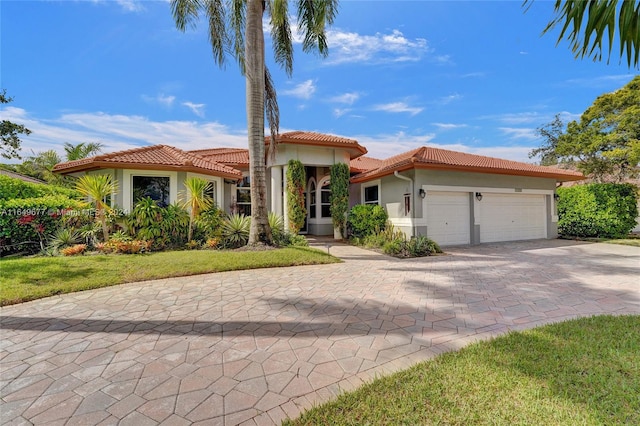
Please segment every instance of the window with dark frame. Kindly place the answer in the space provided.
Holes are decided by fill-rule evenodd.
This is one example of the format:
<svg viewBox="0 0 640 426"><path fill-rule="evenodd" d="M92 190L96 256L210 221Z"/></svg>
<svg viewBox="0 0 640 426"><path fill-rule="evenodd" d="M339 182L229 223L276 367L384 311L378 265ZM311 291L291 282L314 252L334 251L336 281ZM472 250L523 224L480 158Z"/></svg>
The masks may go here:
<svg viewBox="0 0 640 426"><path fill-rule="evenodd" d="M364 188L364 204L379 204L379 188L378 184L373 186L369 186Z"/></svg>
<svg viewBox="0 0 640 426"><path fill-rule="evenodd" d="M137 204L141 200L148 197L155 201L159 207L167 207L170 203L170 178L161 176L133 176L133 205Z"/></svg>
<svg viewBox="0 0 640 426"><path fill-rule="evenodd" d="M250 195L251 187L250 178L251 177L247 176L240 180L239 180L236 186L236 213L240 214L244 214L246 216L251 216L251 193Z"/></svg>
<svg viewBox="0 0 640 426"><path fill-rule="evenodd" d="M411 195L406 193L404 195L404 215L407 216L410 214L411 210Z"/></svg>
<svg viewBox="0 0 640 426"><path fill-rule="evenodd" d="M317 197L316 190L316 185L315 181L312 181L310 185L309 192L309 217L312 218L316 218L316 202Z"/></svg>
<svg viewBox="0 0 640 426"><path fill-rule="evenodd" d="M320 189L320 194L321 216L323 218L331 218L331 201L330 203L331 196L331 192L330 181L326 180L322 185Z"/></svg>

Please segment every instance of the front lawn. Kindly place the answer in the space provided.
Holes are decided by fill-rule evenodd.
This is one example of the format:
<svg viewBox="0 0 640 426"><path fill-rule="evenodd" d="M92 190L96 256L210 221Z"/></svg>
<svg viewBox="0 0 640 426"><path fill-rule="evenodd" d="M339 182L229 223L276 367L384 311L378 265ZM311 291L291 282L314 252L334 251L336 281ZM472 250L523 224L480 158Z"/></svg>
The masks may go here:
<svg viewBox="0 0 640 426"><path fill-rule="evenodd" d="M258 251L213 251L209 250L161 252L141 255L91 255L68 257L43 257L0 259L0 306L32 300L53 295L108 286L130 282L225 271L261 268L333 263L340 260L316 249L304 247L291 247L279 249Z"/></svg>
<svg viewBox="0 0 640 426"><path fill-rule="evenodd" d="M508 335L469 346L457 352L448 353L404 371L374 381L350 393L343 394L334 401L312 409L297 419L285 421L286 425L415 425L443 424L542 425L565 425L640 424L640 316L599 316L568 321Z"/></svg>

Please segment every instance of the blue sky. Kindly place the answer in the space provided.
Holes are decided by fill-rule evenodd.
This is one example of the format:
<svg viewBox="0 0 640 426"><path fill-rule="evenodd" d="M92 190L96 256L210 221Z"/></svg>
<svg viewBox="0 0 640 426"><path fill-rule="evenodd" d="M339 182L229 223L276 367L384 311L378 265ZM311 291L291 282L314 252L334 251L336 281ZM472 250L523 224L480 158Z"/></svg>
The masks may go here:
<svg viewBox="0 0 640 426"><path fill-rule="evenodd" d="M330 52L328 58L303 53L297 44L291 79L273 63L271 47L267 42L267 61L276 82L281 114L281 131L302 130L330 133L357 139L368 148L370 156L382 158L425 145L530 162L527 152L541 143L533 131L561 112L564 119L576 119L598 96L623 86L639 72L618 59L615 49L610 61L575 60L565 41L556 47L556 33L541 36L541 31L552 16L553 2L536 0L526 14L519 1L492 2L380 1L341 1L338 18L328 34ZM0 1L1 36L0 84L15 100L1 111L2 118L26 125L34 133L23 137L23 155L52 148L62 153L63 143L101 142L106 152L159 143L190 149L220 146L246 147L245 85L233 58L220 70L212 59L204 21L184 34L175 29L168 1L109 0L99 1Z"/></svg>

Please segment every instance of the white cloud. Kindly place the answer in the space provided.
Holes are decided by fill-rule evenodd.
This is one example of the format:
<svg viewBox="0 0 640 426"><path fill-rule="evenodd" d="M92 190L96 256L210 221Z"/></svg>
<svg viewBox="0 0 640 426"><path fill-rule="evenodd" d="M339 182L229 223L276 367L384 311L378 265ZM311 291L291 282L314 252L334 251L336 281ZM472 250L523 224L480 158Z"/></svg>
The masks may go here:
<svg viewBox="0 0 640 426"><path fill-rule="evenodd" d="M506 134L508 136L517 139L525 139L534 140L540 138L536 134L536 129L532 128L521 128L503 127L499 127L499 130Z"/></svg>
<svg viewBox="0 0 640 426"><path fill-rule="evenodd" d="M129 12L139 12L145 10L142 0L92 0L93 3L100 4L105 4L114 3L121 7L124 11Z"/></svg>
<svg viewBox="0 0 640 426"><path fill-rule="evenodd" d="M422 112L424 108L420 107L410 107L407 103L403 102L395 102L393 103L381 104L375 105L372 109L376 111L381 111L393 113L408 113L413 116Z"/></svg>
<svg viewBox="0 0 640 426"><path fill-rule="evenodd" d="M427 40L422 38L409 39L405 37L401 31L395 29L389 34L376 33L375 35L364 35L353 32L348 32L337 30L328 30L327 36L330 53L329 58L322 63L333 65L347 63L372 64L402 62L413 62L421 60L426 54L434 51L428 45ZM301 37L297 35L295 40L301 43Z"/></svg>
<svg viewBox="0 0 640 426"><path fill-rule="evenodd" d="M246 148L247 144L246 129L232 129L225 125L215 122L200 123L189 121L153 121L141 116L112 115L99 112L83 113L68 113L52 119L43 119L31 116L24 109L9 107L2 112L2 118L24 125L32 131L31 135L22 137L22 156L30 155L31 151L37 152L52 149L64 156L63 143L68 142L75 144L82 142L99 142L104 145L103 152L111 152L156 144L167 144L186 150L190 150L217 146Z"/></svg>
<svg viewBox="0 0 640 426"><path fill-rule="evenodd" d="M158 104L168 108L171 107L176 98L175 96L159 94L154 97L146 95L141 96L144 101L148 103L154 104Z"/></svg>
<svg viewBox="0 0 640 426"><path fill-rule="evenodd" d="M358 140L361 145L365 146L368 150L367 156L382 159L388 158L392 156L425 146L492 157L524 162L532 162L528 157L528 153L535 147L519 146L486 146L480 147L472 146L462 143L440 143L434 141L435 134L409 135L404 132L399 132L395 134L382 134L373 136L369 135L352 135L348 137Z"/></svg>
<svg viewBox="0 0 640 426"><path fill-rule="evenodd" d="M335 108L333 111L334 116L338 118L350 112L353 109L347 108Z"/></svg>
<svg viewBox="0 0 640 426"><path fill-rule="evenodd" d="M311 97L316 90L313 80L307 80L295 86L294 88L282 91L282 94L306 100L311 98Z"/></svg>
<svg viewBox="0 0 640 426"><path fill-rule="evenodd" d="M448 104L452 102L457 100L462 99L463 96L459 94L455 93L447 96L445 96L440 98L439 103L442 104Z"/></svg>
<svg viewBox="0 0 640 426"><path fill-rule="evenodd" d="M182 105L187 107L188 108L196 115L202 118L204 117L204 110L205 104L196 104L189 101L185 102L183 102Z"/></svg>
<svg viewBox="0 0 640 426"><path fill-rule="evenodd" d="M566 83L573 85L584 87L588 87L597 88L606 87L614 85L617 86L623 86L636 76L630 73L629 74L609 75L597 77L585 78L579 78L566 80Z"/></svg>
<svg viewBox="0 0 640 426"><path fill-rule="evenodd" d="M449 130L468 127L468 125L466 124L443 123L442 123L430 123L435 126L440 130L444 131Z"/></svg>
<svg viewBox="0 0 640 426"><path fill-rule="evenodd" d="M352 105L354 103L360 98L360 94L356 92L348 92L350 93L345 93L341 95L339 95L329 99L330 102Z"/></svg>

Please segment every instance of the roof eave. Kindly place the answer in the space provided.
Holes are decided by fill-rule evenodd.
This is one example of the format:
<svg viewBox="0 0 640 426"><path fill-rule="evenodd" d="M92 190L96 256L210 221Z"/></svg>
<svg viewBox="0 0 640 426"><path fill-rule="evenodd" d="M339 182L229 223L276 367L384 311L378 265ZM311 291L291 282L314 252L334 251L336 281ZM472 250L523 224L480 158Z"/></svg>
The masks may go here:
<svg viewBox="0 0 640 426"><path fill-rule="evenodd" d="M92 162L59 170L54 170L54 172L62 174L68 174L81 171L91 171L101 169L122 169L145 170L179 171L196 173L227 178L238 179L242 178L242 174L239 170L235 173L224 171L218 171L206 169L191 165L164 165L137 163L129 163L119 162L117 163L105 161L92 161Z"/></svg>
<svg viewBox="0 0 640 426"><path fill-rule="evenodd" d="M359 175L354 176L351 180L352 183L360 183L390 175L397 171L399 172L409 170L414 168L419 169L428 169L443 170L462 171L489 174L495 174L515 176L540 177L541 178L554 179L559 182L584 180L586 178L581 175L528 171L524 171L493 168L486 168L430 163L408 162L404 162L394 167L377 172L375 171L368 175L359 177ZM366 174L366 172L360 174Z"/></svg>

